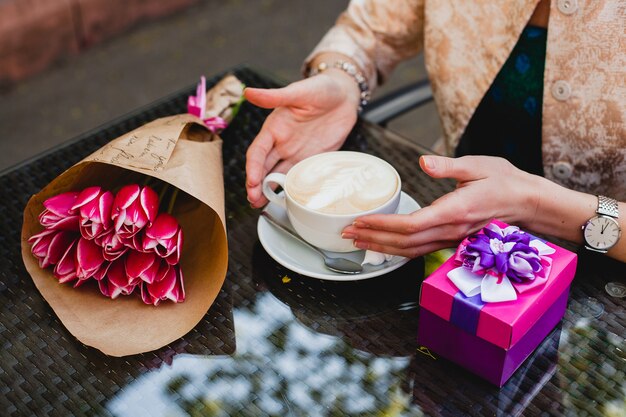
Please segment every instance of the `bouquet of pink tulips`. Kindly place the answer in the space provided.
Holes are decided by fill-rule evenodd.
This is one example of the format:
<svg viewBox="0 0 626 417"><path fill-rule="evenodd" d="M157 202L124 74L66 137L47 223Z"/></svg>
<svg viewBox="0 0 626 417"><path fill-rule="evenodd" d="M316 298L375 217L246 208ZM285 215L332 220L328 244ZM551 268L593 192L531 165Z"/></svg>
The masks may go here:
<svg viewBox="0 0 626 417"><path fill-rule="evenodd" d="M110 355L121 356L154 350L184 335L201 320L219 293L226 274L228 253L225 225L223 172L220 131L229 123L241 103L243 84L233 76L227 76L207 92L202 82L196 95L189 100L190 113L157 119L113 140L60 175L30 199L24 211L22 234L22 254L25 266L37 288L69 331L81 341Z"/></svg>
<svg viewBox="0 0 626 417"><path fill-rule="evenodd" d="M113 299L121 295L129 295L138 290L144 303L158 305L160 301L168 299L175 302L183 302L185 296L182 271L179 264L183 240L183 231L175 218L166 212L159 213L159 196L151 187L132 184L121 188L116 195L97 186L87 188L81 191L71 191L46 199L43 204L45 208L39 216L39 222L45 229L29 239L33 255L38 259L40 268L53 267L53 273L60 283L73 282L75 288L92 279L96 281L102 294Z"/></svg>

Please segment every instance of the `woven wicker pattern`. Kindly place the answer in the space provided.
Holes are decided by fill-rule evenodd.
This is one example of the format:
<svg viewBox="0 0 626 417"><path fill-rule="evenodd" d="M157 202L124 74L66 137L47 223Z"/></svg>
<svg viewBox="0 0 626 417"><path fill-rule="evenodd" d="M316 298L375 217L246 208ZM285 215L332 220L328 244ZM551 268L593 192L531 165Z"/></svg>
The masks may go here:
<svg viewBox="0 0 626 417"><path fill-rule="evenodd" d="M0 175L0 416L83 416L102 415L131 416L153 415L241 416L508 415L602 415L611 411L624 414L626 361L624 339L626 320L622 299L605 291L607 283L624 284L624 265L600 257L582 256L565 320L500 391L443 359L436 360L416 343L419 283L423 275L423 260L415 260L389 275L358 282L328 282L300 276L275 263L260 246L256 234L258 212L249 208L245 196L245 150L260 128L267 112L246 104L231 126L224 133L224 165L230 258L226 282L216 302L195 329L171 345L151 353L124 358L110 358L78 342L69 334L37 291L22 264L19 245L22 212L28 198L65 169L110 140L157 117L184 112L191 87L101 127ZM433 181L420 172L417 163L420 150L394 139L393 135L373 126L357 126L345 148L377 154L395 165L403 178L405 190L424 206L454 187L450 181ZM268 77L245 67L234 71L247 86L269 87L278 85Z"/></svg>

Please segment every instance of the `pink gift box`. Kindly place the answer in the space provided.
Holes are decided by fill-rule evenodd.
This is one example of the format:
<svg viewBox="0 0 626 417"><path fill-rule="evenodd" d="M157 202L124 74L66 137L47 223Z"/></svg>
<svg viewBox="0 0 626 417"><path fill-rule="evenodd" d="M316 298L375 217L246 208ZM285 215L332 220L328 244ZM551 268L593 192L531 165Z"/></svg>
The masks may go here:
<svg viewBox="0 0 626 417"><path fill-rule="evenodd" d="M546 252L553 251L548 255L544 255L551 264L548 275L543 280L537 279L530 284L519 285L516 289L517 300L484 303L482 294L467 296L448 278L448 273L461 266L457 256L451 257L423 282L420 295L420 312L418 342L444 357L464 367L498 386L502 386L562 318L566 309L570 284L576 271L577 255L558 246L529 235L534 242L539 241ZM491 223L503 229L509 226L494 219Z"/></svg>

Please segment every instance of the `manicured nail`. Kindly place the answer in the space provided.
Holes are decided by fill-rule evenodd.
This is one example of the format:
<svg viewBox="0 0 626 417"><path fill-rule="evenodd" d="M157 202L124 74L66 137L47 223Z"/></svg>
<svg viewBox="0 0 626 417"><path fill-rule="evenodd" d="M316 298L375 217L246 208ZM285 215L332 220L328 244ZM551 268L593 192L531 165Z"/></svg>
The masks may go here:
<svg viewBox="0 0 626 417"><path fill-rule="evenodd" d="M423 156L425 166L429 169L432 170L436 169L436 163L434 159L434 158L427 156Z"/></svg>
<svg viewBox="0 0 626 417"><path fill-rule="evenodd" d="M355 240L354 242L354 246L360 249L364 249L365 250L369 249L370 245L368 243L360 241Z"/></svg>
<svg viewBox="0 0 626 417"><path fill-rule="evenodd" d="M353 224L353 226L361 228L367 228L368 226L367 224L361 221L354 221Z"/></svg>
<svg viewBox="0 0 626 417"><path fill-rule="evenodd" d="M343 239L355 239L356 237L357 236L353 233L352 233L345 232L341 235Z"/></svg>

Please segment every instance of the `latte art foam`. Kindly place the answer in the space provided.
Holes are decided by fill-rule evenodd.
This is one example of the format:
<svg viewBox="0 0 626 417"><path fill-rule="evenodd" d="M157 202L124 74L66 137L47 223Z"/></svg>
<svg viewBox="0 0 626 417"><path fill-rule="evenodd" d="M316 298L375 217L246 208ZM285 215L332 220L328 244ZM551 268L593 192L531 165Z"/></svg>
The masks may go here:
<svg viewBox="0 0 626 417"><path fill-rule="evenodd" d="M334 152L307 159L290 170L287 177L287 191L293 200L310 209L320 212L332 214L351 214L375 209L389 200L395 193L398 186L398 182L396 174L392 167L385 162L369 155L351 152Z"/></svg>

